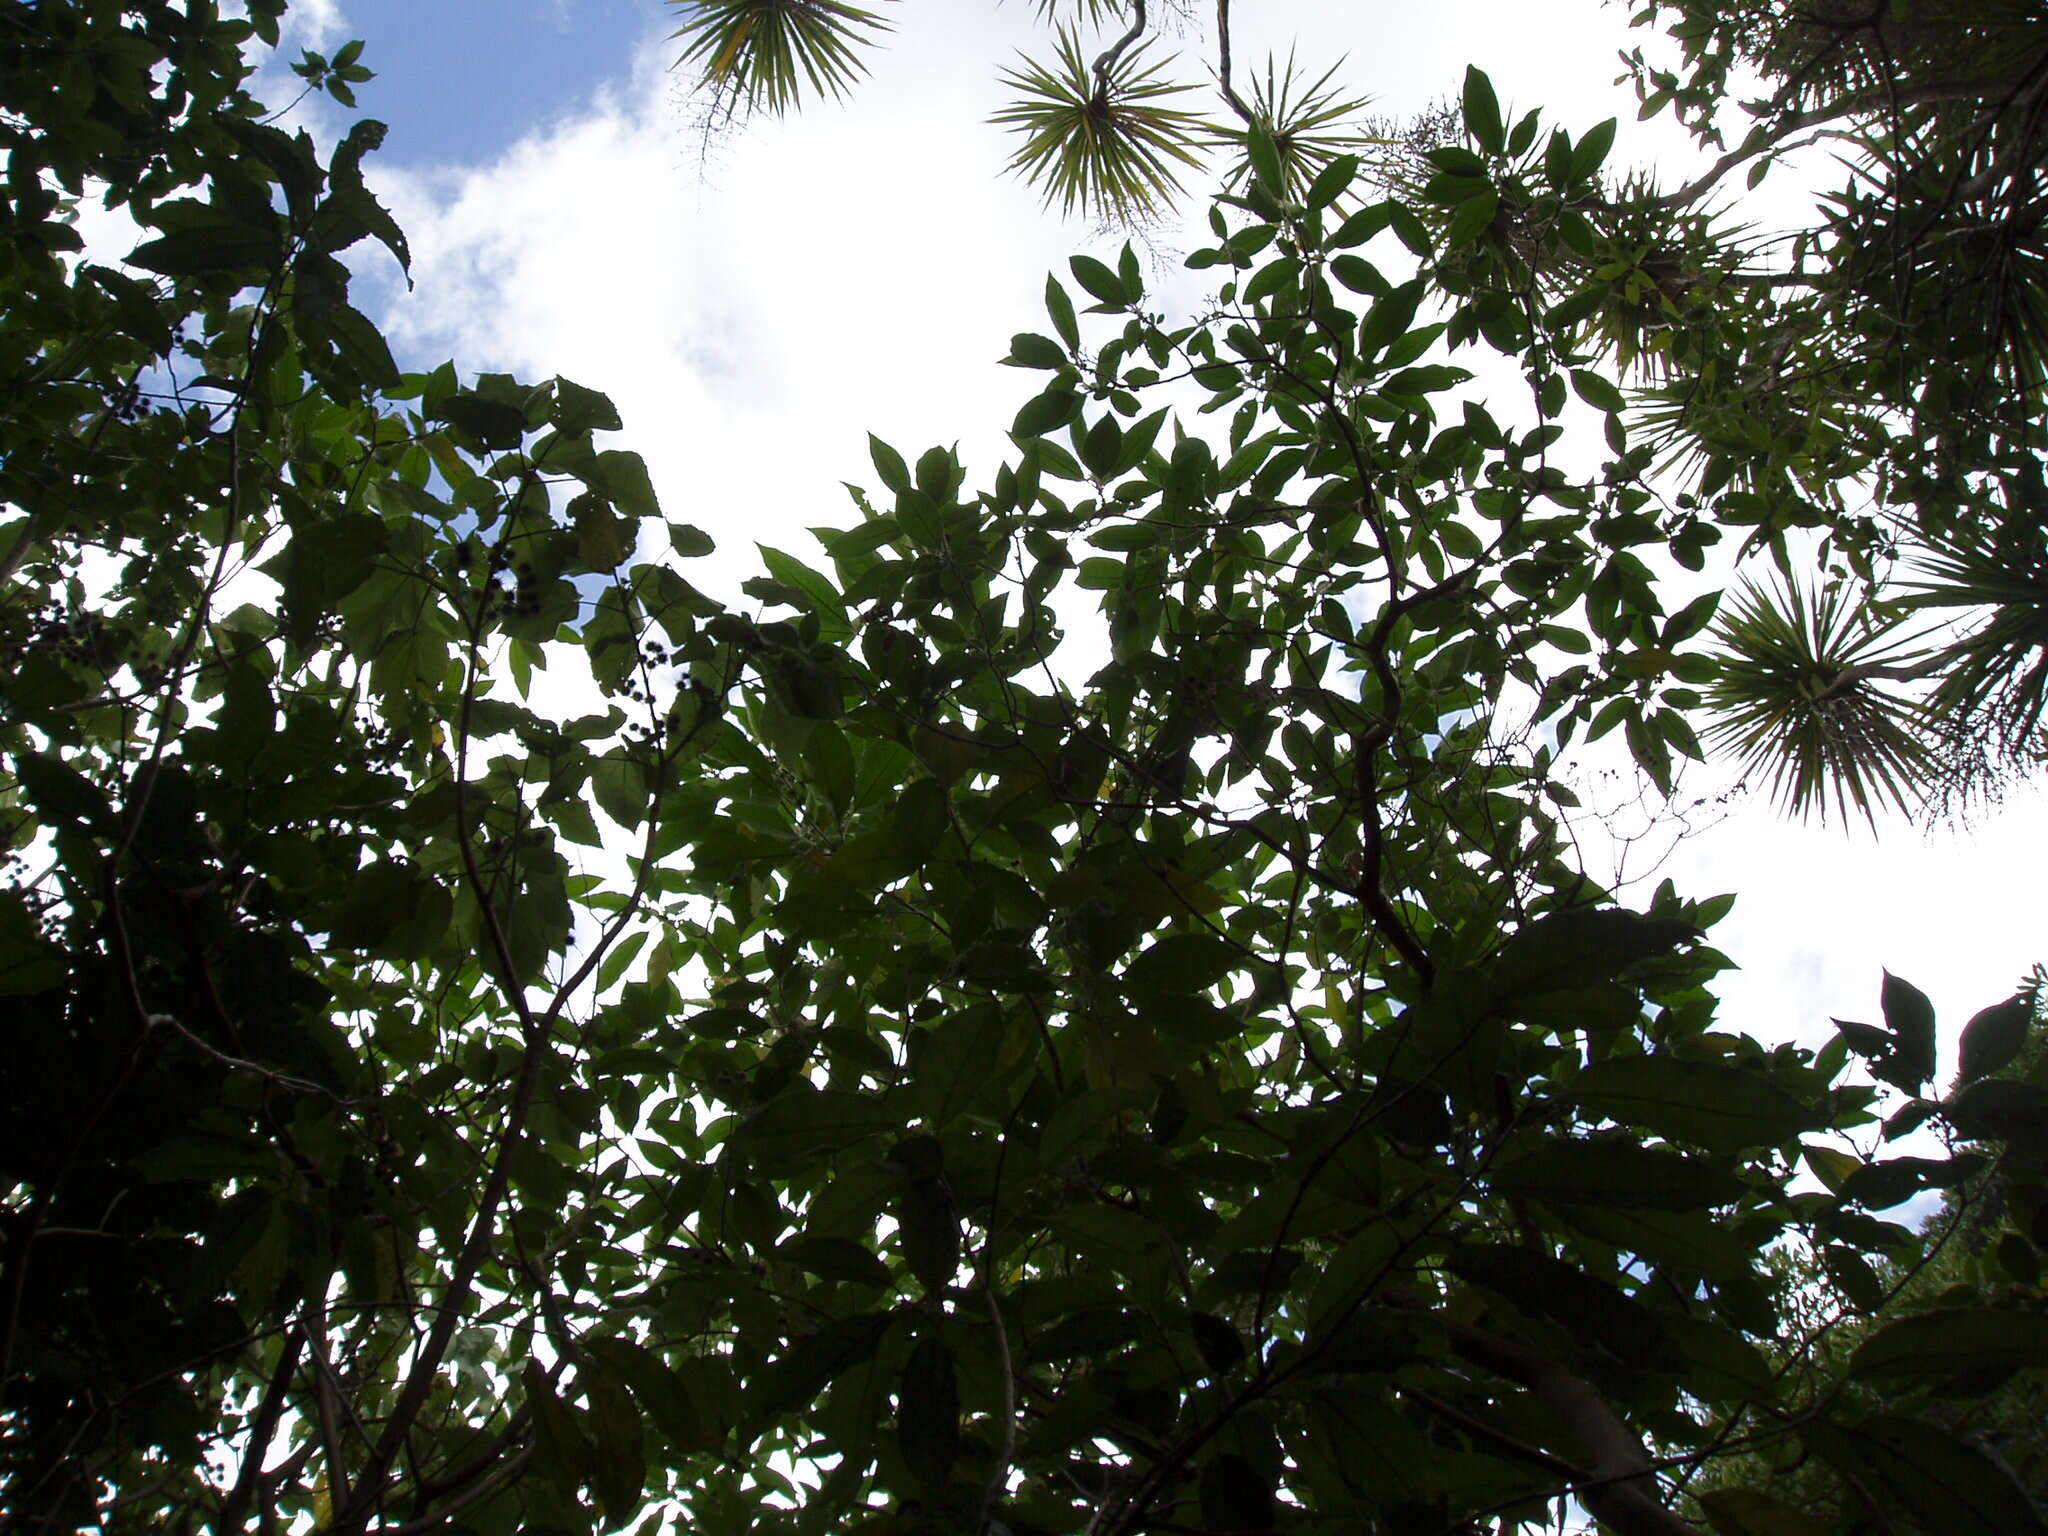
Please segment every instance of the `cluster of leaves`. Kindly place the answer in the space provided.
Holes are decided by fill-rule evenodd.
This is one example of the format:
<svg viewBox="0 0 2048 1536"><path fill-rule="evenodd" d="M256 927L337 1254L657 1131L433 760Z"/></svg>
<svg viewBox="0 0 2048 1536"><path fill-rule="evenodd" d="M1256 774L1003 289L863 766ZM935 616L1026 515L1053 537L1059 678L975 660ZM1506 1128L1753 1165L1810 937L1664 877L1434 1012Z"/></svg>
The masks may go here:
<svg viewBox="0 0 2048 1536"><path fill-rule="evenodd" d="M1785 1323L1776 1242L1913 1265L1924 1239L1876 1213L1983 1170L1980 1154L1845 1162L1826 1136L1873 1122L1851 1053L1957 1137L2012 1147L2014 1234L2039 1258L2035 1100L1926 1099L1934 1024L1913 994L1818 1054L1717 1027L1707 930L1729 899L1619 906L1575 864L1555 736L1616 731L1659 784L1690 754L1708 597L1666 613L1649 558L1695 562L1716 531L1700 507L1662 509L1575 302L1522 285L1501 189L1540 174L1530 205L1569 242L1613 137L1503 124L1483 76L1467 81L1468 144L1438 146L1416 197L1371 199L1344 156L1301 184L1264 151L1190 263L1221 280L1213 312L1184 323L1150 309L1138 260L1078 257L1009 361L1042 377L983 491L949 451L872 453L880 490L812 565L770 549L741 609L698 592L673 567L709 541L661 512L608 400L574 384L397 371L337 254L373 237L403 264L405 241L361 182L364 124L329 156L261 120L241 49L276 36L276 7L48 0L6 10L23 60L1 79L9 140L5 646L0 721L13 884L0 898L0 1516L23 1530L590 1531L673 1510L696 1532L1444 1531L1541 1527L1568 1498L1618 1532L1685 1532L1669 1484L1736 1451L1795 1444L1859 1480L1880 1451L1908 1527L2006 1534L2043 1523L1978 1442L1914 1395L1979 1393L2048 1358L2048 1312L2030 1284L1876 1328L1855 1357L1886 1403L1814 1398L1767 1350ZM149 235L120 268L77 260L64 196L124 206ZM1458 403L1454 349L1488 348L1525 375L1526 405ZM1602 417L1611 459L1577 475L1551 457L1573 394ZM588 714L549 714L530 691L537 672L587 679ZM1965 1036L1976 1061L2014 1028L2010 1011ZM1957 1477L1991 1493L1927 1518ZM1723 1536L1773 1527L1715 1507Z"/></svg>
<svg viewBox="0 0 2048 1536"><path fill-rule="evenodd" d="M1590 182L1527 139L1489 172L1437 165L1441 124L1371 124L1326 74L1268 70L1247 96L1233 86L1230 4L1217 5L1211 36L1219 113L1205 117L1153 47L1162 17L1137 0L1039 12L1060 25L1053 62L1027 62L1004 77L1016 99L994 117L1025 137L1010 165L1065 210L1129 225L1153 219L1181 193L1184 173L1221 149L1232 190L1257 170L1296 202L1336 155L1361 154L1382 193L1455 199L1464 219L1453 242L1491 248L1472 279L1497 290L1496 325L1526 290L1573 317L1602 358L1642 381L1636 419L1659 450L1661 476L1775 558L1780 581L1751 585L1742 616L1717 632L1717 650L1732 662L1717 699L1720 734L1798 812L1965 806L2040 764L2048 683L2048 545L2043 545L2039 463L2048 349L2048 261L2036 185L2048 148L2048 23L2027 0L1647 0L1633 20L1675 45L1631 54L1644 117L1674 112L1710 159L1670 191L1646 177ZM783 111L799 102L804 87L774 39L797 29L820 37L809 90L846 91L880 20L850 7L789 0L707 5L685 5L686 61L722 92ZM1752 189L1779 165L1817 181L1810 217L1787 228L1759 228L1724 217L1739 172ZM1462 102L1469 142L1497 157L1507 128L1492 99ZM1083 22L1106 35L1092 60L1081 42ZM1767 93L1738 105L1734 90L1759 79ZM1807 618L1823 610L1842 620L1824 635ZM1827 572L1812 590L1813 547Z"/></svg>
<svg viewBox="0 0 2048 1536"><path fill-rule="evenodd" d="M2038 1293L2048 1218L2048 1083L2040 1033L2041 977L2026 992L1980 1013L1961 1031L1959 1072L1946 1106L1947 1160L1904 1155L1865 1162L1830 1148L1810 1147L1808 1165L1838 1197L1853 1180L1868 1206L1941 1193L1924 1252L1905 1265L1839 1246L1780 1251L1789 1328L1766 1351L1815 1411L1853 1406L1854 1421L1834 1457L1816 1458L1771 1444L1703 1471L1689 1490L1721 1527L1798 1535L1905 1511L1932 1530L1947 1527L1959 1506L1980 1523L2028 1522L2014 1485L2037 1493L2048 1481L2042 1373L2025 1369L2032 1344L1999 1332L2014 1300ZM1935 1108L1925 1098L1934 1013L1922 994L1898 978L1886 978L1883 1027L1837 1021L1843 1044L1864 1057L1876 1078L1910 1096L1883 1126L1882 1142L1896 1146L1921 1128ZM1922 1441L1900 1424L1901 1406L1966 1436L1998 1462L1998 1475L1986 1479L1979 1463L1952 1464L1946 1445ZM1923 1371L1929 1346L1964 1352L1948 1375Z"/></svg>
<svg viewBox="0 0 2048 1536"><path fill-rule="evenodd" d="M1899 639L1902 619L1957 613L1952 626L1906 630L1921 649L1911 661L1874 665L1836 647L1773 655L1772 629L1802 622L1789 597L1761 595L1776 623L1730 630L1726 647L1752 666L1741 703L1774 728L1790 803L1818 807L1828 789L1809 776L1815 738L1833 735L1832 775L1859 805L1897 788L1898 728L1909 725L1927 762L1917 788L1954 805L2040 763L2042 668L2048 661L2048 587L2042 583L2040 467L2048 275L2036 187L2048 146L2048 25L2039 8L2009 0L1906 0L1902 4L1652 1L1637 19L1667 26L1679 57L1633 59L1645 117L1671 109L1716 156L1698 177L1641 205L1666 222L1645 236L1641 266L1661 272L1664 291L1652 344L1667 379L1649 398L1670 443L1698 460L1702 493L1721 493L1722 520L1749 526L1793 577L1783 538L1789 530L1822 530L1865 633ZM1704 216L1741 170L1753 188L1780 162L1819 181L1811 222L1785 230L1713 230ZM1745 71L1767 94L1737 106L1730 88ZM1934 687L1902 696L1885 685L1925 680ZM1801 152L1821 143L1831 164Z"/></svg>
<svg viewBox="0 0 2048 1536"><path fill-rule="evenodd" d="M1273 158L1283 167L1283 190L1294 198L1339 154L1358 151L1374 141L1355 124L1366 103L1331 87L1332 69L1311 82L1290 61L1282 72L1270 64L1248 100L1232 85L1230 0L1220 0L1213 13L1219 94L1228 116L1213 118L1184 104L1197 87L1173 79L1174 54L1156 55L1146 0L1085 0L1068 10L1054 1L1037 5L1040 19L1056 25L1051 61L1024 59L1001 77L1015 98L991 119L1024 139L1007 168L1044 191L1047 204L1122 226L1162 218L1184 191L1182 177L1222 148L1233 162L1232 182L1248 174L1255 154ZM672 38L685 42L679 61L711 94L714 113L727 120L742 110L781 116L811 96L847 96L867 69L860 53L890 28L882 15L833 0L669 0L685 17ZM1082 33L1110 28L1101 51L1090 57Z"/></svg>

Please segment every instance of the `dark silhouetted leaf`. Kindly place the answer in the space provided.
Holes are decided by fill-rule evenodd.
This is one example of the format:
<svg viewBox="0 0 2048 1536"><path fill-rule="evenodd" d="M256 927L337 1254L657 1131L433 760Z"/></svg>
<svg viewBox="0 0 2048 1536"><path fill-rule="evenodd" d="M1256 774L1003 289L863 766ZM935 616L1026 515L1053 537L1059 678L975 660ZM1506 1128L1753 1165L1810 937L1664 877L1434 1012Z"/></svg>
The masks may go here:
<svg viewBox="0 0 2048 1536"><path fill-rule="evenodd" d="M937 1489L947 1481L960 1449L959 1409L954 1361L942 1338L929 1333L915 1344L899 1380L897 1422L899 1447L906 1463L927 1489Z"/></svg>

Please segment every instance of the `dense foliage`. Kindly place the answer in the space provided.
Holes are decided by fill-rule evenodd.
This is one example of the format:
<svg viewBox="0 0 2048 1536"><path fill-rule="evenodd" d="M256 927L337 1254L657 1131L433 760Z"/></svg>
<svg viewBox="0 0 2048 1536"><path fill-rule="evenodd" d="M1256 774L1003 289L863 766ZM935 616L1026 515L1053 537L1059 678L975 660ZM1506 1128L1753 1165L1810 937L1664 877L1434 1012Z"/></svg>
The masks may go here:
<svg viewBox="0 0 2048 1536"><path fill-rule="evenodd" d="M1053 56L1004 73L1012 99L993 119L1024 138L1009 166L1067 210L1142 224L1170 205L1188 176L1213 165L1233 190L1258 168L1278 197L1294 202L1339 155L1361 156L1365 181L1400 201L1457 208L1475 260L1438 262L1432 276L1452 295L1491 291L1494 324L1524 296L1546 305L1586 355L1640 388L1631 421L1673 494L1711 499L1714 522L1775 555L1778 578L1749 586L1723 613L1711 734L1801 811L1964 810L2041 764L2048 689L2048 568L2039 418L2048 349L2048 262L2037 181L2048 147L2048 20L2030 0L1646 0L1632 21L1669 35L1627 56L1644 118L1671 114L1703 151L1698 163L1603 175L1599 186L1564 199L1534 139L1502 157L1497 107L1485 142L1457 102L1403 123L1367 118L1325 71L1233 68L1233 8L1125 0L1043 0L1036 12L1056 33ZM820 91L849 94L889 31L889 13L809 0L671 0L683 18L681 65L697 75L717 117L789 110ZM1742 194L1774 176L1806 217L1762 222Z"/></svg>
<svg viewBox="0 0 2048 1536"><path fill-rule="evenodd" d="M275 39L279 4L13 0L0 91L8 160L0 701L12 882L0 899L0 1511L17 1528L398 1531L837 1531L1459 1531L1552 1524L1567 1500L1619 1533L1695 1531L1679 1489L1726 1458L1819 1458L1839 1479L1810 1510L1728 1483L1698 1500L1717 1531L2034 1531L2043 1512L1965 1409L2048 1366L2048 1116L2022 995L1964 1029L1960 1081L1941 1091L1929 1002L1902 980L1823 1051L1766 1045L1716 1023L1709 928L1729 898L1618 905L1577 861L1558 742L1613 732L1656 785L1696 751L1717 595L1670 596L1747 507L1732 478L1665 502L1606 356L1631 276L1600 252L1613 127L1506 122L1480 74L1423 181L1385 196L1343 155L1294 182L1264 140L1190 263L1220 280L1213 309L1190 321L1157 312L1135 258L1077 257L1008 361L1033 375L1007 462L973 488L952 453L873 447L874 492L809 562L777 551L729 602L681 574L707 535L665 520L609 401L572 382L401 372L350 294L342 253L407 246L361 178L369 123L322 158L246 95L243 49ZM1952 1189L1990 1257L1911 1310L1893 1299L1961 1218L1918 1233L1895 1208ZM1869 1322L1845 1364L1789 1272L1783 1248L1811 1256ZM143 232L123 263L81 256L70 199L124 208ZM344 100L361 67L348 49L301 72ZM1484 404L1463 386L1476 355L1521 386ZM537 708L542 669L588 697L574 716ZM1816 1359L1856 1390L1814 1390ZM1566 454L1567 416L1599 440Z"/></svg>

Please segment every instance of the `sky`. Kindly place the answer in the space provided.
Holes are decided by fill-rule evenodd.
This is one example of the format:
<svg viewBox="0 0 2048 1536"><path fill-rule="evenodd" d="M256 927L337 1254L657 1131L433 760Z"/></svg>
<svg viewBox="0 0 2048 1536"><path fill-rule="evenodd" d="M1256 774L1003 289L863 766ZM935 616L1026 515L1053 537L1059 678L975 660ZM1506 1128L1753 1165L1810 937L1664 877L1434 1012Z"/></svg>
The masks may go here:
<svg viewBox="0 0 2048 1536"><path fill-rule="evenodd" d="M409 234L416 255L409 293L389 269L365 270L368 300L405 364L568 377L613 395L671 517L703 526L723 547L692 579L725 592L754 569L754 540L814 556L806 527L844 523L853 512L841 482L870 482L869 431L908 453L957 442L972 484L993 472L1031 376L998 366L1013 331L1043 330L1043 279L1077 250L1112 255L1122 239L1046 211L1031 190L999 173L1009 150L985 118L1002 102L997 69L1038 36L1030 0L962 0L890 10L902 25L853 100L707 141L672 64L674 12L652 0L322 0L298 7L295 45L325 48L361 36L376 79L358 89L359 110L392 126L370 176ZM1676 846L1661 832L1629 851L1631 874L1655 861L1686 895L1740 894L1712 941L1741 966L1721 986L1723 1023L1768 1039L1826 1040L1830 1017L1874 1017L1884 968L1915 982L1935 1001L1948 1062L1965 1019L2007 995L2048 948L2040 920L2048 801L2035 789L1961 827L1926 828L1895 817L1868 828L1788 822L1758 793L1701 813ZM1681 150L1664 124L1638 125L1632 95L1614 85L1627 10L1583 0L1441 0L1428 6L1379 0L1242 0L1236 11L1241 70L1290 48L1397 116L1456 91L1467 62L1487 69L1510 112L1538 104L1573 131L1619 116L1618 161L1643 164ZM1197 241L1171 224L1153 232L1144 255L1160 294L1191 304L1203 290L1177 257ZM346 126L340 110L307 104L305 120L323 137ZM1716 795L1726 773L1693 773L1683 798Z"/></svg>

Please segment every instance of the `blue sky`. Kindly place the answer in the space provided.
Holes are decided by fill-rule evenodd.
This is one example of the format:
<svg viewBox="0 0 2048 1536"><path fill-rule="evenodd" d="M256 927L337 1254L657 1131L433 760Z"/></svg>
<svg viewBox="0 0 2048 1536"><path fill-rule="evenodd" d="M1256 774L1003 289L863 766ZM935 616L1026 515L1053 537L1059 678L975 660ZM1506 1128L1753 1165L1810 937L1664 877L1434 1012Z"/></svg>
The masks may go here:
<svg viewBox="0 0 2048 1536"><path fill-rule="evenodd" d="M1081 249L1112 256L1121 239L1045 213L1031 191L999 175L1008 148L985 119L1001 100L996 69L1037 36L1030 0L955 0L900 7L903 27L854 101L723 139L707 158L670 65L673 12L649 0L319 0L298 7L315 47L362 35L379 78L362 89L362 111L393 128L370 174L413 240L416 289L385 281L379 318L407 363L572 378L613 395L671 517L703 526L723 547L691 577L728 595L756 568L755 541L810 555L809 527L844 523L853 513L840 482L867 480L870 430L909 454L957 441L971 479L992 474L1029 380L997 365L1013 332L1041 328L1044 275ZM1884 967L1924 987L1940 1011L1945 1041L2048 951L2038 915L2048 807L2030 790L1966 828L1925 830L1893 819L1879 841L1861 829L1788 824L1759 797L1704 812L1695 835L1608 841L1594 859L1626 859L1637 902L1667 873L1689 894L1741 893L1715 941L1742 966L1722 987L1726 1024L1770 1038L1826 1039L1831 1018L1873 1014ZM1673 153L1672 140L1634 122L1633 99L1613 87L1627 9L1583 0L1452 0L1401 6L1306 0L1242 0L1236 11L1243 68L1298 40L1304 62L1348 58L1343 78L1397 114L1455 90L1468 60L1488 69L1510 110L1540 104L1575 133L1612 114L1622 120L1617 157L1640 165ZM1146 268L1167 302L1194 303L1204 288L1177 258L1195 242L1171 223L1152 233ZM1630 786L1588 762L1583 792L1633 832ZM1727 783L1720 770L1692 774L1686 796L1712 796ZM338 134L347 116L314 104L315 133Z"/></svg>
<svg viewBox="0 0 2048 1536"><path fill-rule="evenodd" d="M363 111L392 125L382 156L387 164L414 168L452 163L479 163L495 156L522 134L585 109L598 86L630 75L637 43L663 19L663 8L649 0L429 0L345 0L338 25L342 41L355 36L367 41L363 62L379 76L357 93Z"/></svg>

